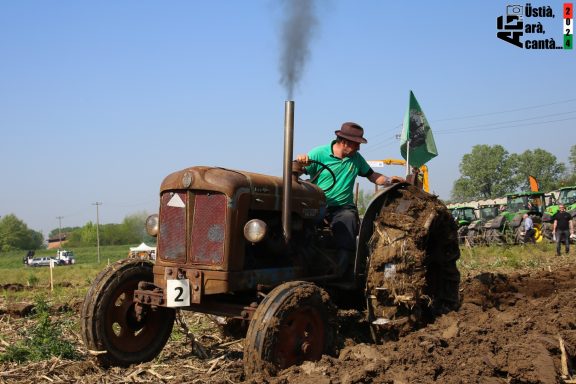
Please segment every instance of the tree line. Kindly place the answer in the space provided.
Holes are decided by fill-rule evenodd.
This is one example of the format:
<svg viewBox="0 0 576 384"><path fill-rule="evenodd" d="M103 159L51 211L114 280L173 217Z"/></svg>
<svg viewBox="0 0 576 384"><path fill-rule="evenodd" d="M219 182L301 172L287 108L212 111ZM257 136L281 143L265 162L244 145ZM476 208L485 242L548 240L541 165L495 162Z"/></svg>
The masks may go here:
<svg viewBox="0 0 576 384"><path fill-rule="evenodd" d="M96 224L89 222L81 227L69 227L52 229L49 234L48 238L58 238L60 234L66 235L66 247L79 247L97 245L97 236L101 245L116 245L133 244L144 242L155 245L155 239L147 234L145 230L145 221L148 215L145 211L126 216L121 224L102 224L96 229ZM34 250L46 248L43 233L29 229L27 225L13 214L9 214L0 218L0 253L15 250Z"/></svg>
<svg viewBox="0 0 576 384"><path fill-rule="evenodd" d="M527 150L520 154L510 153L501 145L475 145L470 153L464 155L459 165L460 177L454 182L451 194L451 200L458 201L488 199L501 197L508 193L530 190L529 176L535 177L538 182L540 191L551 191L566 186L576 185L576 145L571 146L568 166L557 160L556 156L542 149Z"/></svg>

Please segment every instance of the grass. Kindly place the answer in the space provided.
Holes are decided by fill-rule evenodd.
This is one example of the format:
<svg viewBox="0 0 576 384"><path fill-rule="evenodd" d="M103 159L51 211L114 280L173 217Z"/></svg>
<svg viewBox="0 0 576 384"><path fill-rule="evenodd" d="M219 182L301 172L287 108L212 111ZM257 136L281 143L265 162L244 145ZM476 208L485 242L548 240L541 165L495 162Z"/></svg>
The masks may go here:
<svg viewBox="0 0 576 384"><path fill-rule="evenodd" d="M127 257L130 245L110 246L100 247L100 261L98 261L97 247L74 248L76 261L74 265L57 266L52 270L53 290L50 290L50 267L30 267L22 263L27 251L17 251L0 253L0 287L9 284L21 284L27 287L34 287L36 291L45 292L53 303L67 303L79 298L83 298L89 286L99 272L103 270L108 263L113 263ZM29 298L30 292L26 290L16 292L0 290L0 292L8 302L22 301ZM56 250L40 250L36 252L35 257L50 256L55 256Z"/></svg>
<svg viewBox="0 0 576 384"><path fill-rule="evenodd" d="M471 248L465 247L461 247L461 257L458 263L458 268L463 276L470 275L486 271L507 273L515 271L523 271L531 269L542 269L550 267L566 261L566 257L558 258L555 254L555 244L545 242L527 245L485 246Z"/></svg>
<svg viewBox="0 0 576 384"><path fill-rule="evenodd" d="M96 247L73 248L76 258L75 264L67 266L58 266L53 269L54 275L59 275L66 281L73 283L81 282L93 272L97 272L103 268L108 264L126 258L128 254L129 246L125 245L122 246L106 246L100 247L100 259L99 263ZM39 276L44 277L49 275L49 267L29 267L23 264L23 258L27 251L14 251L8 252L0 253L0 284L14 283L17 282L24 283L28 280L22 277L32 274ZM56 254L56 250L40 250L36 252L35 257L45 257L50 256L54 257Z"/></svg>
<svg viewBox="0 0 576 384"><path fill-rule="evenodd" d="M0 362L15 362L20 363L28 361L39 361L55 356L66 359L76 359L78 356L74 344L64 339L63 334L66 330L70 328L70 324L61 321L57 322L52 320L49 311L49 305L43 296L36 296L33 317L35 319L34 326L29 328L25 327L19 330L23 337L15 343L7 345L6 351L0 355Z"/></svg>

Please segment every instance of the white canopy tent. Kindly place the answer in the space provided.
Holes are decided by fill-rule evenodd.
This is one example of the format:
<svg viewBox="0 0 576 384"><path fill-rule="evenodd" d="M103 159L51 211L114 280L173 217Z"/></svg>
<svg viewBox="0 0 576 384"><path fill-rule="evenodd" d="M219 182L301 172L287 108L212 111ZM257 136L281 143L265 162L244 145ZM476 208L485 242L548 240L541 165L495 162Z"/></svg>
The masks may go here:
<svg viewBox="0 0 576 384"><path fill-rule="evenodd" d="M133 252L147 252L156 251L156 247L151 247L144 243L141 243L139 246L135 247L130 247L130 251Z"/></svg>
<svg viewBox="0 0 576 384"><path fill-rule="evenodd" d="M142 242L139 246L135 247L130 247L130 257L140 257L147 256L148 258L155 259L156 251L156 247L152 247Z"/></svg>

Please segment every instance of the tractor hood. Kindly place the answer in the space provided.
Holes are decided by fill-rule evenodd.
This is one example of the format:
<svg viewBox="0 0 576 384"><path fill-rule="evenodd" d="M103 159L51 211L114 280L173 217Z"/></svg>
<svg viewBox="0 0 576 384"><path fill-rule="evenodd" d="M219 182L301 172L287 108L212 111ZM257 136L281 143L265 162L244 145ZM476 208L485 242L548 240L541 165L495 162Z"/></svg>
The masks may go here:
<svg viewBox="0 0 576 384"><path fill-rule="evenodd" d="M160 193L177 190L193 190L212 191L222 193L227 196L229 206L236 207L241 196L249 194L251 203L249 209L281 211L282 207L283 179L278 177L217 167L193 166L173 173L167 176L161 184ZM292 211L299 214L304 218L315 218L320 214L320 210L326 206L326 199L322 190L315 185L304 181L296 181L292 180L292 198L293 202Z"/></svg>

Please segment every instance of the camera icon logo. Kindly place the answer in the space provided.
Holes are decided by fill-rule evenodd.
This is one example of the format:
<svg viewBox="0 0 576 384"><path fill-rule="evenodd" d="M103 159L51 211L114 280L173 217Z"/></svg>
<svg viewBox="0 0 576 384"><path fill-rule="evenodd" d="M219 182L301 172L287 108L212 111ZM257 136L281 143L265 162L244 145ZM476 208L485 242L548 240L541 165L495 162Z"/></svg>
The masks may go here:
<svg viewBox="0 0 576 384"><path fill-rule="evenodd" d="M508 17L509 16L517 16L522 17L523 10L523 6L519 5L508 5L506 9Z"/></svg>

